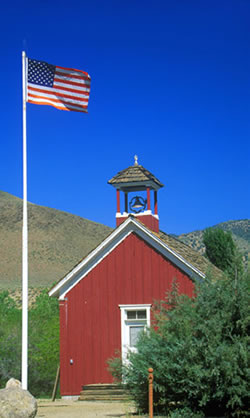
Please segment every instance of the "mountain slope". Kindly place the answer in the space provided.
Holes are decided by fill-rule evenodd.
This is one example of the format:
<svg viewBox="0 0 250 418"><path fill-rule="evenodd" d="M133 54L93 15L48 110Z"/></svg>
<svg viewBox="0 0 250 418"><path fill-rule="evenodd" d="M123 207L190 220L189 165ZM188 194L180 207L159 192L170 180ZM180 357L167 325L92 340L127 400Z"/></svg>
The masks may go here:
<svg viewBox="0 0 250 418"><path fill-rule="evenodd" d="M250 221L247 219L243 220L232 220L227 222L219 223L211 228L219 228L225 231L230 231L235 242L238 248L243 255L243 258L246 265L250 255ZM203 243L203 230L198 230L186 234L182 234L178 236L181 241L190 246L200 253L204 254L205 250L205 247Z"/></svg>
<svg viewBox="0 0 250 418"><path fill-rule="evenodd" d="M112 228L57 210L28 203L29 241L29 283L31 287L42 287L50 285L55 281L59 279L93 248L106 237ZM21 287L22 220L22 200L9 194L0 191L0 289Z"/></svg>

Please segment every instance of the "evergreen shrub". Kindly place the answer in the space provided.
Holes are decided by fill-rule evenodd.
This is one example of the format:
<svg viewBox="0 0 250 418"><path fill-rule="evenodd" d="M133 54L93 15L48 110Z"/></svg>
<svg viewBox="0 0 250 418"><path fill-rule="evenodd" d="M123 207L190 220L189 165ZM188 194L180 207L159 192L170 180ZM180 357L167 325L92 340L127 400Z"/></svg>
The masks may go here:
<svg viewBox="0 0 250 418"><path fill-rule="evenodd" d="M154 316L154 324L147 332L142 334L137 344L137 353L129 353L129 364L120 366L122 379L140 410L146 411L148 403L148 368L152 367L154 371L154 413L164 413L174 417L187 415L177 415L191 410L194 416L247 416L247 402L249 391L249 358L248 354L249 334L249 296L247 290L247 280L245 276L236 282L226 278L217 282L208 278L204 282L196 284L196 296L192 298L178 294L178 290L175 285L171 293L167 294L166 299L155 305ZM110 370L117 367L118 362L111 359L109 363Z"/></svg>

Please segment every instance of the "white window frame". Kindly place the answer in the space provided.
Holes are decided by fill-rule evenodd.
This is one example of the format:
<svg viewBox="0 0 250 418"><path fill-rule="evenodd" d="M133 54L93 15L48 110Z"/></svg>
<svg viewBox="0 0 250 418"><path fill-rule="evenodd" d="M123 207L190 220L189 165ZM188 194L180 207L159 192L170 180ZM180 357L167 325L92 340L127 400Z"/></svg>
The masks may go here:
<svg viewBox="0 0 250 418"><path fill-rule="evenodd" d="M150 316L151 304L132 304L128 305L119 305L119 307L121 311L121 338L122 358L125 363L127 360L127 356L129 351L137 351L128 346L129 337L129 326L137 325L141 325L142 323L145 327L150 327ZM128 319L127 316L127 312L130 311L138 311L140 310L145 310L146 312L146 318L144 319Z"/></svg>

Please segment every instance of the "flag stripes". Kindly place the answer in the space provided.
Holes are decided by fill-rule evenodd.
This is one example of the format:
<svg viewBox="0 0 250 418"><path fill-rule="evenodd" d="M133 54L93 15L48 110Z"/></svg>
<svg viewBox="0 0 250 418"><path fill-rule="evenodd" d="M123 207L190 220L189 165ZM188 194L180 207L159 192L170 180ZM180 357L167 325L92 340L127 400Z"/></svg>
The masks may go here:
<svg viewBox="0 0 250 418"><path fill-rule="evenodd" d="M38 89L34 89L32 86L29 90L30 92L29 96L32 97L36 97L38 92L40 97L47 97L47 94L46 90ZM57 92L57 96L61 97L70 98L75 98L75 94L74 93L66 92L69 94L63 94L59 89L59 92L56 88L55 91ZM86 98L86 95L80 95L80 94L76 97L78 97L78 101L88 102L88 98Z"/></svg>
<svg viewBox="0 0 250 418"><path fill-rule="evenodd" d="M85 71L54 66L45 62L36 60L28 59L27 90L27 101L30 103L45 105L50 105L62 110L87 112L90 88L90 76Z"/></svg>

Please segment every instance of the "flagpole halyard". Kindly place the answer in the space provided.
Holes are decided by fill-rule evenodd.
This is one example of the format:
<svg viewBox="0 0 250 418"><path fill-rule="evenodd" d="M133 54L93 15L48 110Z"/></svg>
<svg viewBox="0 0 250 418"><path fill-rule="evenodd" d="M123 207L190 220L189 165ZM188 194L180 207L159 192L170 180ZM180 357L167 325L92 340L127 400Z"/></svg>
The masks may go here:
<svg viewBox="0 0 250 418"><path fill-rule="evenodd" d="M26 118L26 74L27 76L26 67L26 55L24 51L22 53L22 88L23 110L23 219L22 242L22 363L21 374L22 388L27 390L28 386L28 228L27 205L27 141Z"/></svg>

